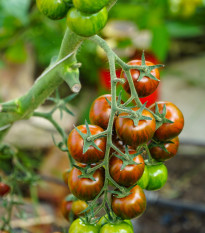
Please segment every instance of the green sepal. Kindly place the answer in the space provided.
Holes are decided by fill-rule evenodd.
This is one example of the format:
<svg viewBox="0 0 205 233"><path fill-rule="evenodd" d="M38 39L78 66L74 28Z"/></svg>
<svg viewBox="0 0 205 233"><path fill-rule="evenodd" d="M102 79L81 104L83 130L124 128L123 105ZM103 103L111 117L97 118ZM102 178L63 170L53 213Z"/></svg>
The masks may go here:
<svg viewBox="0 0 205 233"><path fill-rule="evenodd" d="M171 154L170 153L166 148L165 145L167 143L175 144L171 141L167 141L163 142L157 141L153 141L149 144L148 148L149 146L149 150L150 149L154 147L159 147L167 153Z"/></svg>
<svg viewBox="0 0 205 233"><path fill-rule="evenodd" d="M80 131L76 126L75 128L78 133L79 133L82 138L84 142L83 149L83 154L86 153L90 146L92 146L96 149L102 152L102 150L93 142L95 141L89 141L87 140L91 135L92 137L89 127L88 123L85 119L86 130L87 128L87 133L85 134Z"/></svg>
<svg viewBox="0 0 205 233"><path fill-rule="evenodd" d="M88 178L94 181L96 181L94 177L93 178L93 174L96 172L94 171L90 173L87 173L87 170L92 167L89 165L85 166L87 167L82 167L76 165L76 164L72 166L74 166L74 167L81 171L82 174L77 177L80 178Z"/></svg>
<svg viewBox="0 0 205 233"><path fill-rule="evenodd" d="M174 123L174 122L170 120L165 117L166 115L166 107L165 103L163 106L163 110L161 115L159 112L158 104L156 102L155 104L155 115L156 115L162 119L159 123L159 121L156 121L156 129L158 129L162 124L167 123Z"/></svg>
<svg viewBox="0 0 205 233"><path fill-rule="evenodd" d="M79 200L72 194L70 194L66 196L65 200L68 201L74 201Z"/></svg>
<svg viewBox="0 0 205 233"><path fill-rule="evenodd" d="M160 80L156 78L156 77L151 74L151 71L154 69L160 68L165 66L164 65L158 64L159 65L147 66L145 60L144 51L142 52L141 61L141 66L139 78L137 80L138 82L142 80L142 78L146 76L147 77L156 81L160 81Z"/></svg>

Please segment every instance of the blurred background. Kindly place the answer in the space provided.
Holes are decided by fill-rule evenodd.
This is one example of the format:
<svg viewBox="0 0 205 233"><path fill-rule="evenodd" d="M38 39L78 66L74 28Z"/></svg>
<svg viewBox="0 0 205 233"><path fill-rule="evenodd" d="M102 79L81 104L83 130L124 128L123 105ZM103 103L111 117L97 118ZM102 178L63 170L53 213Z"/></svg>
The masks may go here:
<svg viewBox="0 0 205 233"><path fill-rule="evenodd" d="M135 233L157 232L162 233L205 233L205 183L204 179L205 169L205 124L204 120L205 108L205 0L120 0L109 13L109 21L100 34L123 60L139 59L144 49L146 59L156 64L162 63L167 66L161 70L161 82L158 89L147 99L141 100L150 104L158 100L171 101L181 109L185 118L185 128L180 136L181 144L177 157L166 163L169 173L168 182L161 191L146 193L148 201L148 206L145 214L133 222L135 226ZM39 118L32 118L26 121L20 121L14 124L0 146L0 174L3 178L12 174L16 193L24 203L23 205L16 205L13 212L11 226L17 230L13 232L27 232L46 233L58 231L62 232L69 224L61 214L60 203L69 192L67 187L62 180L62 172L69 167L66 153L61 152L54 145L51 134L57 141L61 139L51 124ZM26 93L36 79L49 64L52 58L58 55L59 48L66 28L65 19L56 22L48 19L37 10L34 0L0 0L0 103L20 96ZM80 79L82 83L82 89L79 95L69 103L69 107L75 115L64 114L62 120L59 113L55 113L55 118L68 133L73 128L73 124L83 124L85 118L89 120L88 115L90 106L96 97L110 91L109 71L106 56L102 50L90 41L85 41L78 51L77 58L82 64L80 71ZM23 171L15 170L10 155L15 152L16 159L24 166ZM72 94L65 83L58 89L62 98ZM52 108L52 104L48 101L38 109L46 113ZM5 215L5 202L1 200L0 217ZM28 176L28 182L22 182L21 176ZM117 66L117 75L121 74ZM125 92L122 98L126 98ZM118 87L118 92L122 89Z"/></svg>

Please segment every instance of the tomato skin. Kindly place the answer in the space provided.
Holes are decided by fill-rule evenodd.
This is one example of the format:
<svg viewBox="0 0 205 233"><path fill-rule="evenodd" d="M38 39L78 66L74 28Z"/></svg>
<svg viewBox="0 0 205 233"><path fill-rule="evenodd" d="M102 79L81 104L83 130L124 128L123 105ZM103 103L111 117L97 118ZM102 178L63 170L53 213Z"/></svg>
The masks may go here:
<svg viewBox="0 0 205 233"><path fill-rule="evenodd" d="M106 98L110 101L111 101L111 96L110 94L106 94L101 96L96 99L95 100L92 104L89 114L89 116L91 124L97 125L104 129L106 129L108 125L109 120L111 111L111 107L107 101Z"/></svg>
<svg viewBox="0 0 205 233"><path fill-rule="evenodd" d="M100 233L134 233L133 229L134 228L130 226L130 224L124 221L122 222L117 223L113 224L115 223L111 224L113 223L108 223L101 227L103 228L100 229Z"/></svg>
<svg viewBox="0 0 205 233"><path fill-rule="evenodd" d="M95 181L92 180L88 178L81 178L77 177L80 176L82 174L80 170L74 167L71 171L69 175L68 181L68 185L70 190L72 194L78 198L78 199L87 201L92 200L98 195L103 187L104 183L105 176L105 172L103 168L101 168L97 169L93 175L93 176L95 179Z"/></svg>
<svg viewBox="0 0 205 233"><path fill-rule="evenodd" d="M79 218L75 220L71 225L69 229L68 233L99 233L100 227L96 224L90 225L92 224L86 224Z"/></svg>
<svg viewBox="0 0 205 233"><path fill-rule="evenodd" d="M11 188L10 187L10 186L2 182L0 182L0 197L2 197L9 193Z"/></svg>
<svg viewBox="0 0 205 233"><path fill-rule="evenodd" d="M84 13L79 11L75 8L73 8L68 11L67 18L67 24L70 29L77 34L84 37L89 37L94 35L98 33L106 24L108 16L108 13L106 7L103 7L99 12L91 14Z"/></svg>
<svg viewBox="0 0 205 233"><path fill-rule="evenodd" d="M122 118L119 116L124 116L129 114L127 113L123 113L119 115L116 119L115 124L115 129L118 136L125 144L135 147L143 144L148 142L153 136L155 131L156 125L155 119L153 115L148 111L147 110L143 110L142 115L145 116L149 117L153 120L140 120L138 126L135 126L133 120L126 118ZM138 110L138 108L133 108L134 112Z"/></svg>
<svg viewBox="0 0 205 233"><path fill-rule="evenodd" d="M88 206L86 202L81 200L77 200L73 202L72 206L72 210L75 216L82 216L85 215L80 213L88 207Z"/></svg>
<svg viewBox="0 0 205 233"><path fill-rule="evenodd" d="M95 163L100 161L104 159L106 147L106 138L104 137L99 138L94 141L97 146L102 150L100 151L98 150L92 146L90 146L88 150L83 154L83 148L84 142L82 138L75 128L73 129L69 135L67 145L68 145L68 149L72 157L77 161L81 163L92 164L90 163ZM101 127L93 125L89 125L89 128L92 135L98 134L99 133L104 131ZM86 134L87 130L85 125L81 125L77 127L82 133Z"/></svg>
<svg viewBox="0 0 205 233"><path fill-rule="evenodd" d="M86 13L95 13L102 9L102 8L108 4L109 0L97 0L99 1L93 0L73 0L73 3L75 7L76 8L80 11Z"/></svg>
<svg viewBox="0 0 205 233"><path fill-rule="evenodd" d="M98 223L98 226L99 224L101 228L102 227L106 224L109 223L107 219L108 219L108 215L106 213L106 215L101 217ZM132 231L133 229L134 231L133 226L131 221L127 219L128 220L123 220L122 223L124 223L124 222L130 225L132 229Z"/></svg>
<svg viewBox="0 0 205 233"><path fill-rule="evenodd" d="M149 174L148 170L147 165L145 165L143 174L142 174L141 178L137 181L137 185L139 185L142 189L146 189L147 185L148 187L149 179Z"/></svg>
<svg viewBox="0 0 205 233"><path fill-rule="evenodd" d="M140 154L133 159L133 161L137 163L141 163L142 164L134 165L136 164L128 165L122 170L120 170L123 163L120 159L114 156L110 159L109 164L109 169L111 177L120 185L127 187L129 187L135 184L139 180L143 173L145 165L143 157ZM130 149L129 154L133 154L138 153L135 151Z"/></svg>
<svg viewBox="0 0 205 233"><path fill-rule="evenodd" d="M138 80L140 73L140 71L136 69L132 69L130 70L134 85L139 97L144 97L148 96L154 92L157 88L159 84L160 79L160 75L158 69L153 69L151 72L152 75L156 77L159 81L154 80L146 76L144 76L139 82ZM125 83L123 85L124 90L128 93L131 94L131 93L128 81L126 76L124 72L123 71L120 77L125 79ZM133 60L129 62L128 61L128 65L133 65L140 66L141 64L141 60ZM144 63L148 66L150 66L155 65L155 64L149 61L147 61Z"/></svg>
<svg viewBox="0 0 205 233"><path fill-rule="evenodd" d="M65 17L67 13L69 8L68 4L67 4L62 0L36 0L37 6L40 12L47 16L49 18L55 20L61 19Z"/></svg>
<svg viewBox="0 0 205 233"><path fill-rule="evenodd" d="M177 106L170 102L160 101L162 102L157 102L157 104L159 109L159 113L162 115L164 103L166 106L166 113L165 117L170 120L174 122L172 123L165 123L157 129L154 135L154 137L161 141L166 141L174 138L178 136L181 132L184 126L184 118L182 113L178 108ZM148 108L155 113L155 104L153 104L153 105Z"/></svg>
<svg viewBox="0 0 205 233"><path fill-rule="evenodd" d="M122 198L119 198L115 197L112 193L111 206L112 204L112 209L115 214L123 219L130 219L135 218L139 216L145 211L146 207L146 198L144 193L141 187L137 185L135 187L130 190L131 194L126 197Z"/></svg>
<svg viewBox="0 0 205 233"><path fill-rule="evenodd" d="M158 163L160 164L155 164L151 165L147 164L148 171L149 175L149 179L148 186L147 184L146 190L158 190L164 186L167 180L168 172L166 166L162 163Z"/></svg>
<svg viewBox="0 0 205 233"><path fill-rule="evenodd" d="M161 148L157 146L150 148L150 152L153 159L154 158L156 160L161 162L166 161L175 156L178 150L179 144L179 138L177 137L169 141L173 142L174 143L170 143L168 142L164 144L165 147L169 153L168 153Z"/></svg>

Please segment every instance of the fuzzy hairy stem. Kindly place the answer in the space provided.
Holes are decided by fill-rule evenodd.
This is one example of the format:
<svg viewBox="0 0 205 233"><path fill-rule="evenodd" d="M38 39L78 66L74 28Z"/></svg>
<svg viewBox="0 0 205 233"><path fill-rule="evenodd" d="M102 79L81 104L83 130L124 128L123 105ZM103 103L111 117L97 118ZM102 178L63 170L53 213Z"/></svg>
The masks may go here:
<svg viewBox="0 0 205 233"><path fill-rule="evenodd" d="M69 67L76 63L75 55L78 48L84 39L84 38L80 37L74 33L67 29L61 46L58 58L55 64L52 65L45 70L42 74L36 81L29 91L23 96L15 100L0 104L0 127L12 124L14 122L21 119L25 119L30 117L35 109L44 102L46 98L50 96L53 92L63 81L63 77L62 72L63 68ZM72 72L70 72L70 78L71 79L67 78L67 82L71 84L71 89L76 90L76 85L79 85L77 89L80 90L80 83L76 75L72 76Z"/></svg>

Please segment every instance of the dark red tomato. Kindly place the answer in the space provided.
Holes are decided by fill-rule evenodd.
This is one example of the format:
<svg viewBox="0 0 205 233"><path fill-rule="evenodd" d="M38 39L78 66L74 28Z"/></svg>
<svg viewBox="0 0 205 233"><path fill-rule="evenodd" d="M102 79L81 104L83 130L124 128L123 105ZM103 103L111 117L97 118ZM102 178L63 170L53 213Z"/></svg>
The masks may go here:
<svg viewBox="0 0 205 233"><path fill-rule="evenodd" d="M162 101L157 103L159 109L159 113L162 114L163 110L163 106L166 105L166 113L165 117L169 120L170 120L174 123L165 123L157 129L154 135L154 137L161 141L166 141L174 138L178 136L181 132L184 126L184 118L182 113L178 108L177 106L170 102L166 102ZM151 107L150 105L150 110L154 112L155 114L155 105L154 103Z"/></svg>
<svg viewBox="0 0 205 233"><path fill-rule="evenodd" d="M134 157L133 161L140 164L137 165L133 164L132 165L128 165L122 170L121 171L121 167L123 163L120 159L114 156L111 158L109 164L110 164L109 169L111 177L120 185L127 187L129 187L135 184L139 180L143 173L145 164L144 161L143 157L141 155L137 155L139 156ZM135 151L130 149L129 154L133 154L138 153Z"/></svg>
<svg viewBox="0 0 205 233"><path fill-rule="evenodd" d="M173 143L165 142L164 145L168 152L167 152L160 147L158 146L152 147L150 150L151 155L155 160L160 161L164 161L168 160L176 155L177 151L178 151L179 143L179 138L177 137L175 138L171 140L169 140Z"/></svg>
<svg viewBox="0 0 205 233"><path fill-rule="evenodd" d="M131 189L131 194L123 198L118 198L113 195L112 196L112 209L115 214L123 219L130 219L135 218L141 215L142 215L146 208L146 198L144 193L141 187L137 185L135 187Z"/></svg>
<svg viewBox="0 0 205 233"><path fill-rule="evenodd" d="M99 138L94 141L97 146L101 149L101 151L97 149L92 146L90 146L88 150L83 154L83 148L84 142L82 138L75 128L73 129L69 135L67 145L68 143L68 149L72 157L77 161L81 163L92 164L90 163L95 163L100 161L104 159L106 147L106 138L104 137ZM95 135L99 133L103 132L103 129L101 127L94 125L89 125L89 128L92 135ZM77 127L82 133L86 134L87 130L85 125L81 125Z"/></svg>
<svg viewBox="0 0 205 233"><path fill-rule="evenodd" d="M150 73L158 79L159 81L157 81L146 76L144 76L139 82L138 79L140 75L140 71L136 69L132 69L130 70L134 85L136 90L139 96L140 97L144 97L148 96L154 92L157 88L159 84L160 78L160 75L158 69L153 69ZM128 81L126 76L124 72L123 71L121 77L125 79L125 83L123 85L124 90L128 93L130 94L131 93ZM133 60L127 63L130 65L140 66L141 64L141 60ZM144 62L147 66L151 66L156 65L149 61Z"/></svg>
<svg viewBox="0 0 205 233"><path fill-rule="evenodd" d="M102 168L97 169L93 175L95 181L88 178L80 178L78 177L82 174L80 170L74 167L71 171L69 175L68 181L68 185L71 192L71 193L79 199L87 201L92 200L98 195L103 187L104 183L105 175L104 169ZM80 165L83 166L85 165Z"/></svg>
<svg viewBox="0 0 205 233"><path fill-rule="evenodd" d="M69 201L63 200L61 203L61 211L65 219L69 221L69 219L71 211L73 201Z"/></svg>
<svg viewBox="0 0 205 233"><path fill-rule="evenodd" d="M88 207L88 206L86 202L81 200L77 200L73 202L72 206L72 210L75 216L82 216L85 215L80 213Z"/></svg>
<svg viewBox="0 0 205 233"><path fill-rule="evenodd" d="M119 115L116 119L115 124L115 129L118 136L125 144L135 147L142 144L147 143L153 136L155 131L156 125L155 119L153 115L148 111L147 110L143 110L142 115L146 116L151 118L151 120L140 120L138 125L136 127L134 124L133 120L132 120L128 118L122 118L119 116L123 116L128 115L127 113L123 113ZM134 112L138 110L138 108L133 108Z"/></svg>
<svg viewBox="0 0 205 233"><path fill-rule="evenodd" d="M2 182L0 182L0 196L2 197L10 192L10 186Z"/></svg>
<svg viewBox="0 0 205 233"><path fill-rule="evenodd" d="M111 111L111 107L107 101L106 98L110 101L111 101L111 96L110 94L106 94L99 97L94 101L91 107L89 115L90 121L92 124L97 125L103 128L104 129L106 129L108 125L109 120Z"/></svg>

